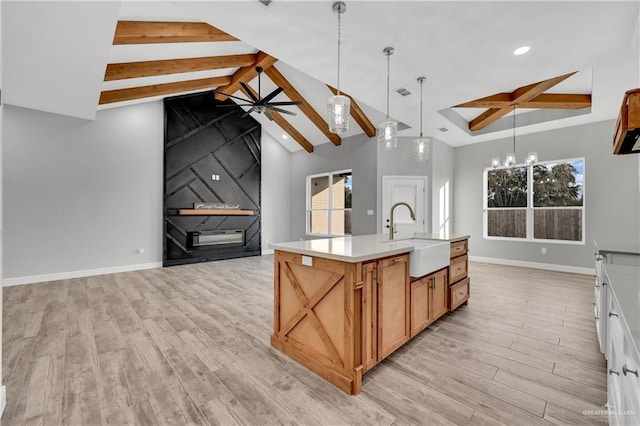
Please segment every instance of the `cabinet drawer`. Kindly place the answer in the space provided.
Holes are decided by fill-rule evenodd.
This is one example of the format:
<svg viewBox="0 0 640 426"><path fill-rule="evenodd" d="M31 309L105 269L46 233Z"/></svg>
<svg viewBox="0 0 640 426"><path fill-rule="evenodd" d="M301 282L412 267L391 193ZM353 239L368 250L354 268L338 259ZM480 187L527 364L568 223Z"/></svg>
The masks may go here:
<svg viewBox="0 0 640 426"><path fill-rule="evenodd" d="M467 276L468 262L468 255L464 255L453 259L451 259L449 274L449 284L453 284Z"/></svg>
<svg viewBox="0 0 640 426"><path fill-rule="evenodd" d="M469 299L469 286L470 282L469 278L465 278L465 279L458 283L454 285L449 287L449 295L450 305L449 310L451 311L455 309L463 303Z"/></svg>
<svg viewBox="0 0 640 426"><path fill-rule="evenodd" d="M468 240L462 240L464 241L460 241L451 243L450 248L450 257L452 258L466 254L468 250Z"/></svg>

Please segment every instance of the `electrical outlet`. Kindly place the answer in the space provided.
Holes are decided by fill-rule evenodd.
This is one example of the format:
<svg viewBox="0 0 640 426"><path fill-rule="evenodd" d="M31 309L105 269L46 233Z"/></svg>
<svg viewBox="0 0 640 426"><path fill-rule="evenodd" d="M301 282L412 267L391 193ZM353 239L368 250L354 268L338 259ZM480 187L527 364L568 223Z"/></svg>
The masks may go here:
<svg viewBox="0 0 640 426"><path fill-rule="evenodd" d="M541 253L543 254L547 254L547 249L546 247L542 247L541 249Z"/></svg>
<svg viewBox="0 0 640 426"><path fill-rule="evenodd" d="M374 215L374 210L370 209L368 210L367 211L367 215L372 216Z"/></svg>

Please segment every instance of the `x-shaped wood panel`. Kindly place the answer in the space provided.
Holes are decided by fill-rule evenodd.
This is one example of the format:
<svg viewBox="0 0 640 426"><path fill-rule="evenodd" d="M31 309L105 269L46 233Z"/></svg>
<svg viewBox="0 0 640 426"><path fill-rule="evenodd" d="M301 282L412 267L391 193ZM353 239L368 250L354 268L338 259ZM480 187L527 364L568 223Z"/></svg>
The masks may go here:
<svg viewBox="0 0 640 426"><path fill-rule="evenodd" d="M482 129L501 118L512 110L515 105L520 108L563 109L579 109L591 106L591 94L545 94L544 92L577 73L574 72L520 87L510 93L500 93L454 106L458 108L489 108L469 123L469 130L474 131Z"/></svg>
<svg viewBox="0 0 640 426"><path fill-rule="evenodd" d="M339 363L340 367L344 367L344 361L338 352L329 335L315 312L313 308L343 279L344 275L333 273L326 280L311 297L307 297L299 281L291 269L289 263L283 262L284 266L284 271L292 287L302 306L298 312L292 317L278 333L279 338L284 339L287 334L306 317L308 317L323 343L330 353L330 359Z"/></svg>

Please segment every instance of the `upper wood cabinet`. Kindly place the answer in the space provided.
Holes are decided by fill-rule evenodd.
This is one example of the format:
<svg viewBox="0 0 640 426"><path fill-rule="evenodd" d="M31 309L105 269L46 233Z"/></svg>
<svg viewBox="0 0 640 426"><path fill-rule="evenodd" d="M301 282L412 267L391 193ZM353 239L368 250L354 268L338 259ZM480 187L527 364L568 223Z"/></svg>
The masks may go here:
<svg viewBox="0 0 640 426"><path fill-rule="evenodd" d="M447 301L448 277L447 269L443 269L433 274L426 276L411 283L410 308L410 334L412 338L448 311Z"/></svg>
<svg viewBox="0 0 640 426"><path fill-rule="evenodd" d="M381 260L378 263L378 288L377 301L378 309L377 314L378 336L378 361L383 359L395 350L408 341L410 333L409 300L410 293L409 289L408 254Z"/></svg>

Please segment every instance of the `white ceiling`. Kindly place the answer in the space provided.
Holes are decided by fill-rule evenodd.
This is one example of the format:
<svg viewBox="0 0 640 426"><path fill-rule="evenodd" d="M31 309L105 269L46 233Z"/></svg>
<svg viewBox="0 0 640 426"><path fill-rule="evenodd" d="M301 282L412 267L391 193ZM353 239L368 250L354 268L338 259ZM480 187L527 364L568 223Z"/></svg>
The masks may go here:
<svg viewBox="0 0 640 426"><path fill-rule="evenodd" d="M386 58L382 52L383 47L393 46L396 52L391 58L391 116L413 127L402 132L403 137L417 135L419 126L419 76L428 76L424 88L424 133L456 146L510 136L510 129L470 136L438 112L460 103L499 92L510 92L520 86L575 71L580 73L554 88L551 92L592 93L593 105L589 113L522 127L520 134L616 118L624 91L640 86L638 37L635 31L638 14L638 1L571 1L567 2L483 1L364 1L350 0L342 20L342 56L341 89L353 96L375 124L383 120L386 106ZM85 91L83 101L56 95L60 113L87 118L95 114L97 101L89 106L88 100L97 99L101 90L227 74L234 70L206 72L102 83L105 63L263 51L279 59L276 66L320 114L324 114L329 93L323 82L335 85L337 64L337 17L331 7L333 1L275 0L268 8L254 0L212 1L150 1L134 2L125 0L117 17L112 12L99 15L87 9L103 4L98 2L42 2L29 9L21 2L3 10L4 24L10 23L3 37L5 102L40 108L33 95L24 95L42 75L50 83L60 77L77 79L82 70L85 79L74 84L58 84L57 90ZM103 47L104 39L111 39L116 19L205 21L237 37L241 42ZM9 57L42 55L48 51L47 60L51 60L51 51L65 60L64 66L34 68L32 59L20 62L20 66L29 68L27 73L9 61ZM328 141L300 112L296 117L285 117L315 145ZM56 19L69 26L69 16L86 24L73 27L78 40L58 37ZM292 151L301 149L294 141L281 139L282 131L275 125L254 114L268 131ZM29 13L46 17L45 32L29 23ZM517 57L511 52L522 44L531 46L530 53ZM46 84L39 84L38 98L52 96ZM414 93L404 98L393 91L402 86ZM274 88L268 78L263 78L263 95ZM481 112L456 110L467 119ZM353 119L348 136L361 132ZM95 62L103 61L101 71L95 72ZM92 55L89 61L83 58L85 53Z"/></svg>

